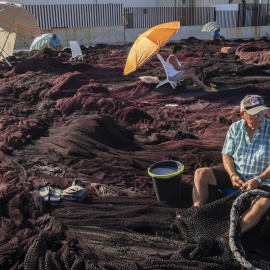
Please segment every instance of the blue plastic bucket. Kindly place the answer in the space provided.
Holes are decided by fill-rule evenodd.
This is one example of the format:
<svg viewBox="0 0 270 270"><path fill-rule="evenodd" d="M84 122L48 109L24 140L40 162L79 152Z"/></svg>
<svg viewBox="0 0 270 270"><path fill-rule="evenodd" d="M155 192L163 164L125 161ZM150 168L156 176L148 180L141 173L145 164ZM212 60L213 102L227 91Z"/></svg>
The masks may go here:
<svg viewBox="0 0 270 270"><path fill-rule="evenodd" d="M182 187L182 179L181 174L184 170L184 166L180 162L171 160L165 160L167 161L162 161L155 163L148 168L148 174L152 177L153 181L154 188L156 195L158 201L164 201L170 203L176 203L180 200Z"/></svg>

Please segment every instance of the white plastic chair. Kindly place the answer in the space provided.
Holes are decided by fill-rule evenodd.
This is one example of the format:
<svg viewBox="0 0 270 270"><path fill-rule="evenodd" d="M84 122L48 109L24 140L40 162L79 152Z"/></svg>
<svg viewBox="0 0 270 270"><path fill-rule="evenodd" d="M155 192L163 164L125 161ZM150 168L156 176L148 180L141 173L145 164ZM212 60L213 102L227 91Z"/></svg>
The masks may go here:
<svg viewBox="0 0 270 270"><path fill-rule="evenodd" d="M70 41L69 44L70 42L71 53L72 51L72 56L69 60L69 61L76 60L83 60L83 57L87 55L83 54L82 53L80 46L77 41Z"/></svg>
<svg viewBox="0 0 270 270"><path fill-rule="evenodd" d="M160 54L156 53L158 54L156 54L159 59L161 62L165 71L166 75L166 80L160 82L156 87L157 88L167 83L171 83L170 84L174 90L177 85L177 83L180 83L177 81L173 81L169 80L168 74L166 68L166 64L163 58Z"/></svg>

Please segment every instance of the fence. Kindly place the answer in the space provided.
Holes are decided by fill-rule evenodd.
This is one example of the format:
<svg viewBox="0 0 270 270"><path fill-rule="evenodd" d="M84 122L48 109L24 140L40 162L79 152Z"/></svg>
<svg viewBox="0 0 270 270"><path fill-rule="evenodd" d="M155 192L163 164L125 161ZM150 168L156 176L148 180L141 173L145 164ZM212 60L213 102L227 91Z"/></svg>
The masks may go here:
<svg viewBox="0 0 270 270"><path fill-rule="evenodd" d="M254 4L246 4L245 9L245 16L242 16L242 21L244 21L243 26L254 26L267 25L268 21L269 11L269 6L266 4L260 4L262 5ZM240 5L244 11L244 7L243 4L240 4Z"/></svg>
<svg viewBox="0 0 270 270"><path fill-rule="evenodd" d="M149 28L159 24L171 21L180 21L181 26L203 25L211 21L219 21L221 28L245 26L260 26L267 25L268 21L268 4L263 4L259 5L255 4L239 4L236 9L227 9L221 10L214 7L160 7L138 8L132 7L124 9L125 24L125 28ZM223 5L229 7L232 5Z"/></svg>
<svg viewBox="0 0 270 270"><path fill-rule="evenodd" d="M25 5L24 8L33 14L37 18L39 25L42 30L46 29L55 28L68 28L91 27L114 26L123 25L122 10L122 4L59 4L57 5Z"/></svg>
<svg viewBox="0 0 270 270"><path fill-rule="evenodd" d="M213 17L214 13L214 8L204 7L197 7L199 8L193 7L158 7L140 8L130 7L124 9L125 25L126 28L149 28L154 26L158 24L165 23L171 21L180 21L181 25L185 26L192 25L203 25L210 21Z"/></svg>
<svg viewBox="0 0 270 270"><path fill-rule="evenodd" d="M159 7L135 8L136 7L123 8L123 4L59 4L57 5L25 5L24 8L31 12L37 19L42 30L60 28L76 28L91 27L114 26L125 25L125 28L149 28L159 24L171 21L180 21L182 26L202 25L214 20L220 23L221 28L245 26L258 26L267 25L268 21L268 4L252 4L224 5L224 10L219 4L219 7ZM231 9L233 6L238 8Z"/></svg>

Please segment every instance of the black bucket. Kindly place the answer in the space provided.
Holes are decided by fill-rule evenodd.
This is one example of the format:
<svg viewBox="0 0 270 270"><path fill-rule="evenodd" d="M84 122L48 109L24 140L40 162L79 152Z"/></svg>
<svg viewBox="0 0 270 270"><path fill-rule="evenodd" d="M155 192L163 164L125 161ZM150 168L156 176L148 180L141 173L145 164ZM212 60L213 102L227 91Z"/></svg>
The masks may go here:
<svg viewBox="0 0 270 270"><path fill-rule="evenodd" d="M155 191L156 195L158 201L164 201L170 203L175 203L179 202L181 194L182 186L182 179L181 174L184 170L184 166L180 162L171 160L162 161L155 163L148 168L148 173L152 178Z"/></svg>

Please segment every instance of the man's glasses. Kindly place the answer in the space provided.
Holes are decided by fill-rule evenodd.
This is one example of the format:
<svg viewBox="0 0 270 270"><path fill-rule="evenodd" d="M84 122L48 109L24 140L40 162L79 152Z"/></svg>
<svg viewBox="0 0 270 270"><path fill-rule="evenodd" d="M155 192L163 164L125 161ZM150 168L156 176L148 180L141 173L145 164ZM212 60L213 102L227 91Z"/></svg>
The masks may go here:
<svg viewBox="0 0 270 270"><path fill-rule="evenodd" d="M250 115L250 114L246 112L246 114L247 114L249 118L253 119L257 117L260 117L265 116L267 110L264 110L254 115Z"/></svg>

